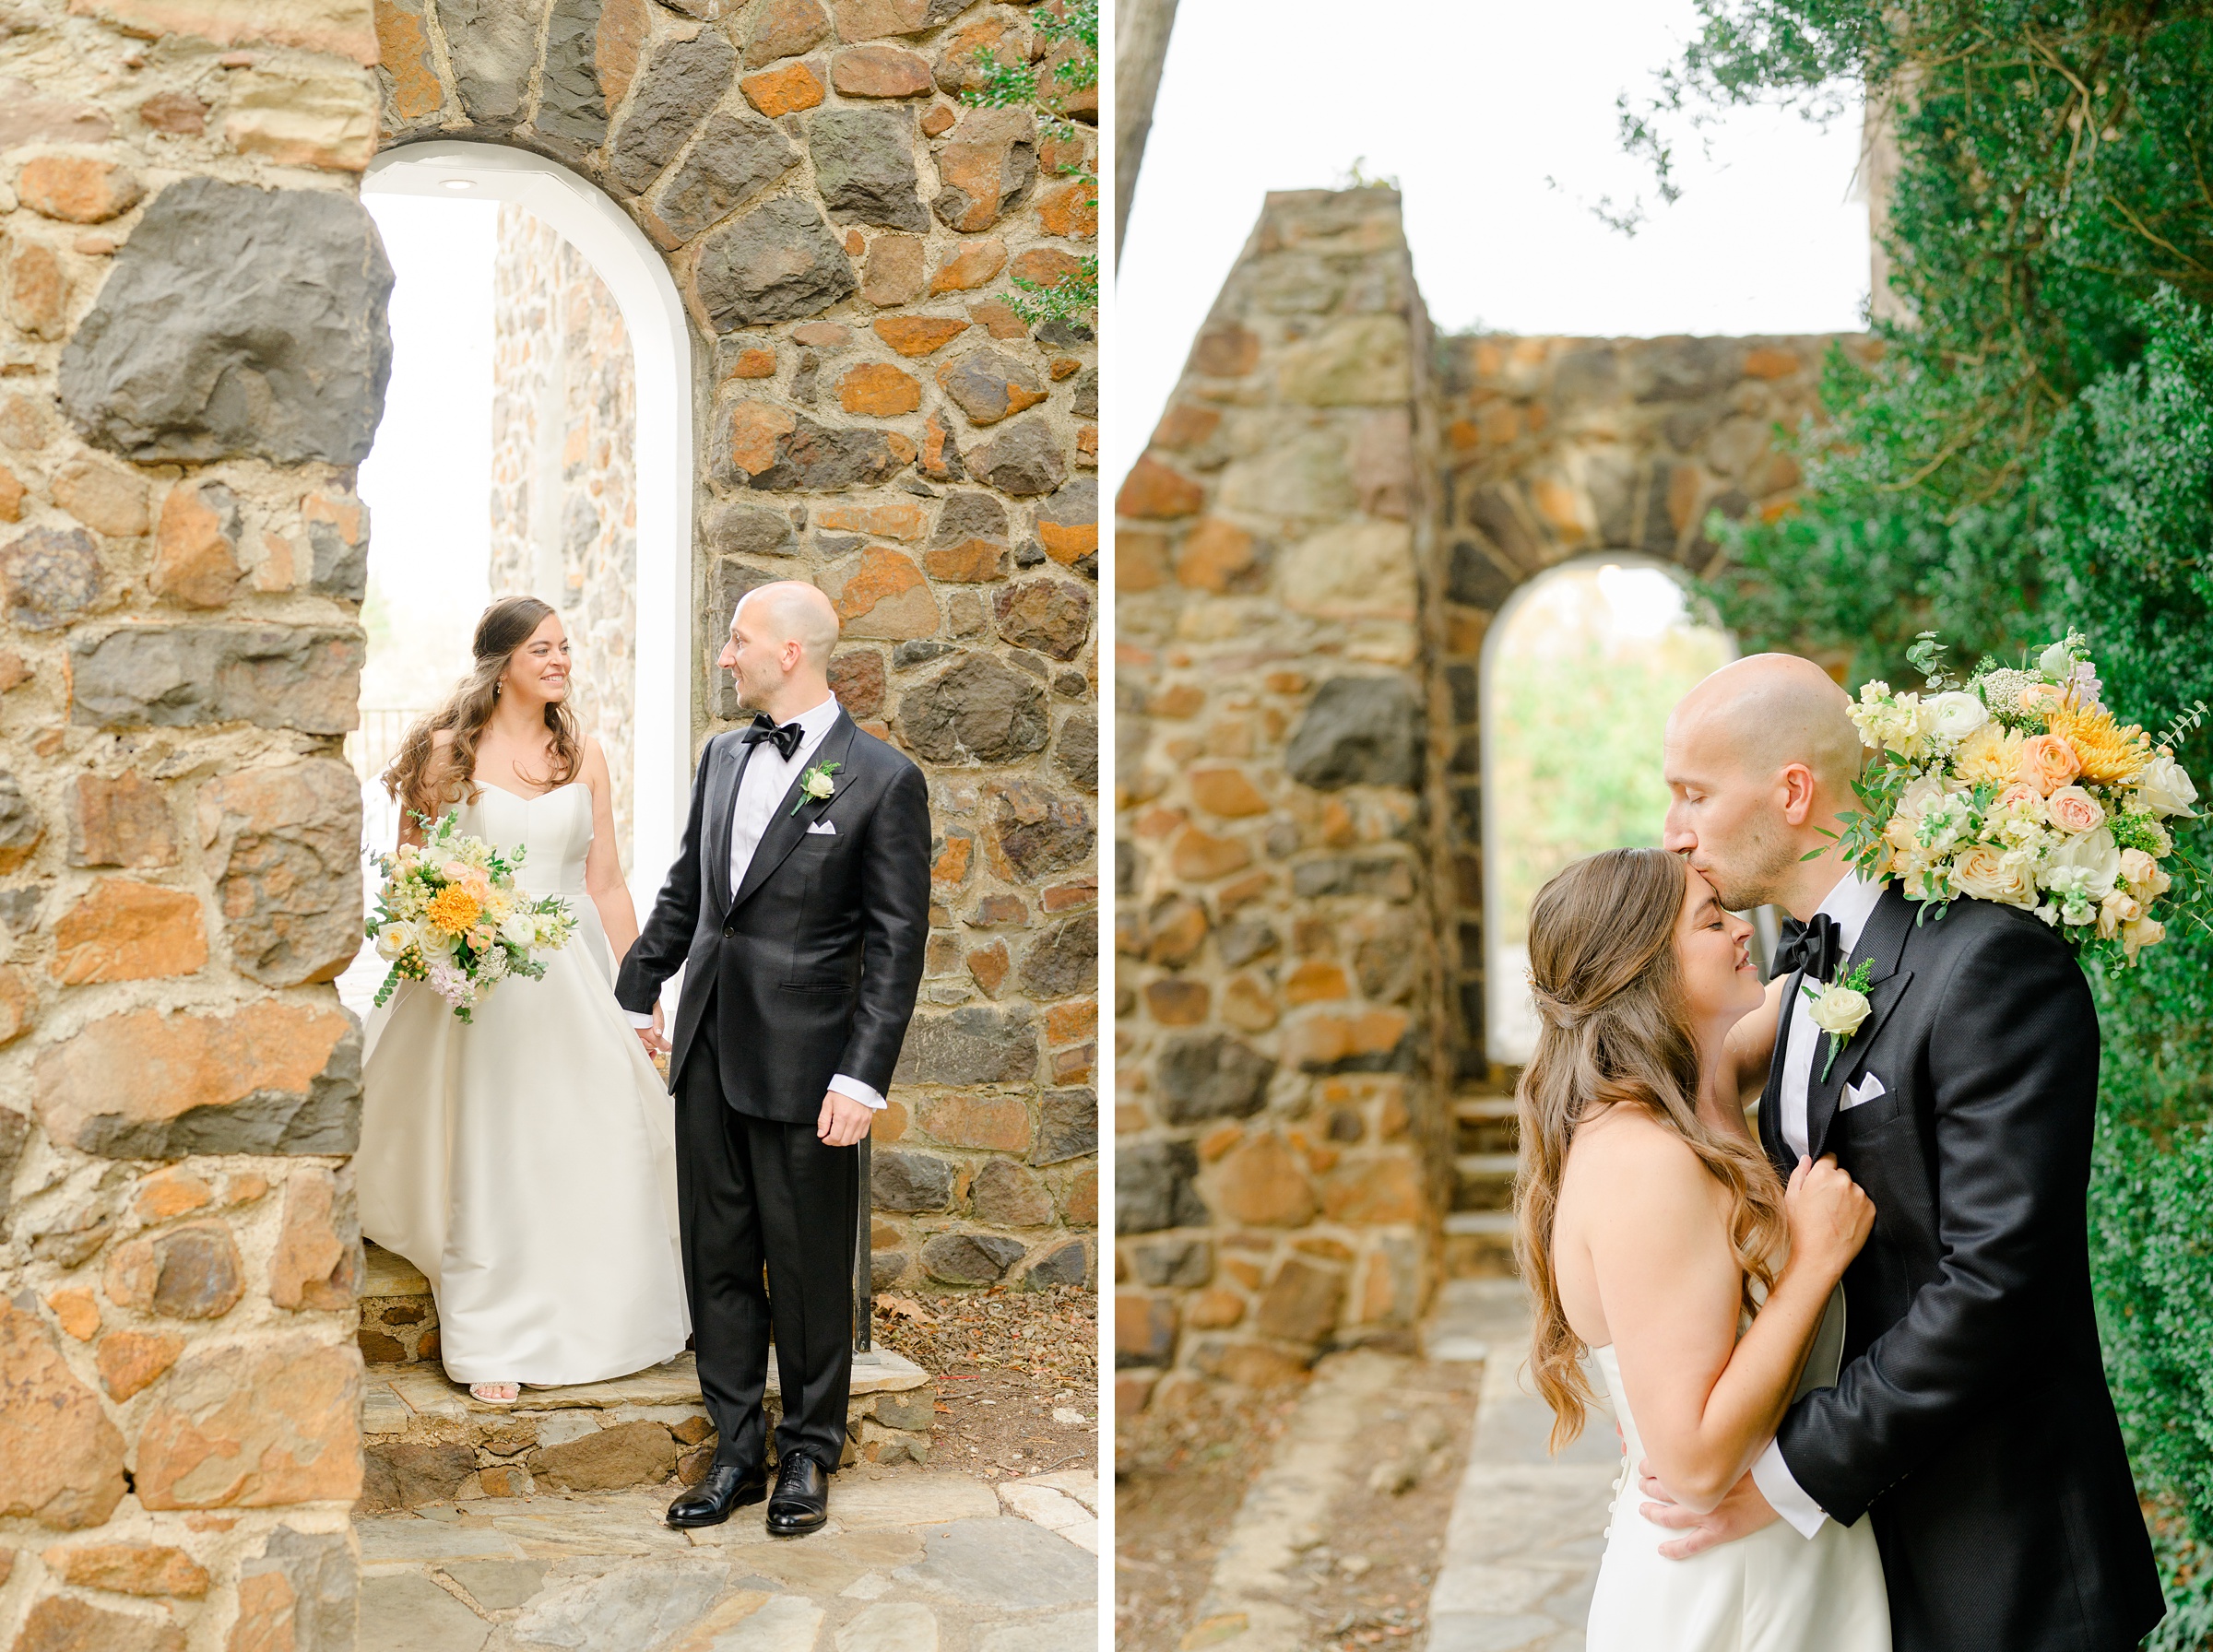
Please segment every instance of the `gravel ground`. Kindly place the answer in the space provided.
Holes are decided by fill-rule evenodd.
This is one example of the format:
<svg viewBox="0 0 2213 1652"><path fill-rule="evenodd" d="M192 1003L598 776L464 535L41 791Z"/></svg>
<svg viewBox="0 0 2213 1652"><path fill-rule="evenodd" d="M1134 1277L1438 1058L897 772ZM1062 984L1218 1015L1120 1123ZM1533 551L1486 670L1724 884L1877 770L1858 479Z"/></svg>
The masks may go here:
<svg viewBox="0 0 2213 1652"><path fill-rule="evenodd" d="M1414 1648L1426 1644L1426 1607L1474 1417L1481 1366L1457 1363L1415 1363L1390 1404L1379 1410L1327 1514L1291 1578L1292 1600L1312 1625L1306 1645L1316 1652L1359 1652L1367 1647ZM1226 1389L1200 1392L1172 1411L1154 1407L1117 1423L1117 1652L1174 1652L1199 1612L1219 1550L1249 1486L1264 1466L1304 1394L1298 1389L1260 1394Z"/></svg>
<svg viewBox="0 0 2213 1652"><path fill-rule="evenodd" d="M1074 1286L1012 1292L999 1288L976 1295L917 1297L885 1292L875 1297L874 1337L931 1373L939 1386L930 1464L989 1481L1069 1469L1095 1469L1098 1461L1097 1294Z"/></svg>

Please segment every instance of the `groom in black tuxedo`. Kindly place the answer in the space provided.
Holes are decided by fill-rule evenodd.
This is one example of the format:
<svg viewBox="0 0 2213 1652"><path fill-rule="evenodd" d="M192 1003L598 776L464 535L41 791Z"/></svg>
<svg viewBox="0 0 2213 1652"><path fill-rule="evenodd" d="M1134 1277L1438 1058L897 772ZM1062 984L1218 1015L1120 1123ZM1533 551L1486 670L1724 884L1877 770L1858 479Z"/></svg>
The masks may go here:
<svg viewBox="0 0 2213 1652"><path fill-rule="evenodd" d="M832 694L825 673L840 631L831 604L812 584L780 581L756 588L740 601L721 658L753 724L709 740L696 772L683 840L655 907L621 966L615 992L649 1049L668 1051L675 1106L682 1257L700 1380L719 1443L705 1481L669 1507L671 1526L712 1526L766 1493L763 1394L772 1338L784 1402L766 1527L777 1536L811 1532L827 1519L827 1481L846 1448L860 1141L884 1103L922 974L929 918L930 832L925 777L911 761L857 727ZM658 990L680 964L685 979L671 1041L656 1030Z"/></svg>
<svg viewBox="0 0 2213 1652"><path fill-rule="evenodd" d="M1782 1517L1810 1539L1824 1519L1873 1518L1899 1652L2113 1652L2136 1647L2165 1607L2102 1366L2088 1265L2086 1210L2100 1032L2083 973L2061 938L2025 910L1966 898L1925 922L1897 888L1857 877L1821 830L1850 807L1863 753L1844 692L1807 660L1773 654L1734 662L1686 696L1668 723L1664 773L1672 794L1666 838L1736 911L1772 903L1794 915L1775 971L1783 1010L1758 1119L1763 1144L1781 1176L1803 1157L1831 1155L1872 1198L1876 1225L1845 1278L1846 1331L1838 1380L1793 1404L1769 1451L1711 1516L1647 1504L1646 1516L1687 1533L1662 1552L1688 1554ZM1800 985L1867 963L1869 1013L1837 1048L1812 1022Z"/></svg>

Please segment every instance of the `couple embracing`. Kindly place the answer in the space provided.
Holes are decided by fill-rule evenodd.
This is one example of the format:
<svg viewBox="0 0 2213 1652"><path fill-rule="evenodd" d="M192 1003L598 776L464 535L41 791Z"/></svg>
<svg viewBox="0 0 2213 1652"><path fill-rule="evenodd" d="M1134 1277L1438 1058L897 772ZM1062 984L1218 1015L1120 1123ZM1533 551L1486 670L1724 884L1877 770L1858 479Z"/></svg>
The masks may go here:
<svg viewBox="0 0 2213 1652"><path fill-rule="evenodd" d="M921 978L927 934L930 836L926 782L916 765L853 724L827 684L839 620L815 586L777 581L740 600L720 657L753 722L706 742L679 854L642 930L621 876L607 761L569 709L570 648L555 610L529 596L495 602L478 624L473 674L405 742L385 782L410 815L401 841L421 842L418 820L457 808L462 832L526 855L515 880L528 894L566 896L578 919L576 941L550 956L543 979L510 981L461 1024L425 984L406 981L369 1024L359 1180L363 1233L420 1268L436 1295L444 1365L482 1404L513 1404L522 1390L604 1380L674 1359L691 1339L717 1444L703 1481L671 1504L670 1525L711 1526L765 1498L768 1531L792 1537L820 1528L846 1440L860 1142L884 1101ZM771 1493L763 1398L772 1341L783 1396ZM660 988L680 967L684 981L671 1041L661 1033ZM649 1058L669 1055L667 1091Z"/></svg>
<svg viewBox="0 0 2213 1652"><path fill-rule="evenodd" d="M1843 692L1809 661L1761 655L1717 671L1677 706L1667 727L1667 848L1610 851L1571 865L1539 893L1530 918L1531 984L1543 1027L1521 1089L1520 1258L1536 1304L1532 1375L1570 1439L1596 1400L1582 1356L1602 1378L1627 1450L1586 1641L1593 1652L2111 1652L2135 1647L2165 1610L2101 1360L2088 1261L2085 1214L2100 1045L2090 992L2065 941L2025 911L1972 899L1925 923L1898 888L1856 876L1824 827L1851 807L1864 751ZM1770 985L1760 986L1739 912L1769 903L1793 914ZM1847 1027L1803 988L1837 981L1840 965L1864 985L1864 1014Z"/></svg>

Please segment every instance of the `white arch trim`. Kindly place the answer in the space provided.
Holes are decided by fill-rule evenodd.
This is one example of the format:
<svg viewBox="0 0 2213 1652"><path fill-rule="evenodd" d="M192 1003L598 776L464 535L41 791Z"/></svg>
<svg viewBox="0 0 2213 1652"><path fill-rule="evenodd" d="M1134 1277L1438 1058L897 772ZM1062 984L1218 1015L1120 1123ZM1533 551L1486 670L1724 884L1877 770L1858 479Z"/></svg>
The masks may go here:
<svg viewBox="0 0 2213 1652"><path fill-rule="evenodd" d="M1497 647L1521 608L1555 574L1612 567L1657 571L1680 586L1686 583L1683 566L1642 552L1604 550L1580 555L1550 566L1522 581L1501 605L1485 631L1479 657L1477 680L1483 873L1483 924L1485 1055L1489 1060L1509 1066L1525 1062L1528 1052L1509 1047L1501 1039L1509 1009L1528 997L1525 982L1501 979L1497 937L1504 931L1500 880L1492 875L1489 854L1500 832L1498 790L1494 776L1490 686ZM1725 631L1720 631L1734 658L1736 641ZM1661 753L1654 751L1651 761L1658 765ZM1762 953L1772 951L1769 941Z"/></svg>
<svg viewBox="0 0 2213 1652"><path fill-rule="evenodd" d="M361 187L368 194L513 202L548 224L586 259L615 297L632 344L636 393L637 613L632 889L642 914L649 908L675 853L688 802L692 611L692 445L691 338L685 310L661 254L601 191L579 175L543 157L503 145L438 140L385 151L372 163Z"/></svg>

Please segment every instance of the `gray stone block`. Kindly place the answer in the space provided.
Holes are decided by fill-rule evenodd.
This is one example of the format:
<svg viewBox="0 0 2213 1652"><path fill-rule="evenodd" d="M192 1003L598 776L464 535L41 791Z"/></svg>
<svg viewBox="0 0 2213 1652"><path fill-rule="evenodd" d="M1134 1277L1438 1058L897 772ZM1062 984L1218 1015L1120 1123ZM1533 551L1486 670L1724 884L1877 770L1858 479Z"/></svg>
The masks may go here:
<svg viewBox="0 0 2213 1652"><path fill-rule="evenodd" d="M1179 1036L1166 1044L1156 1064L1155 1081L1163 1121L1174 1126L1224 1117L1247 1117L1261 1109L1277 1064L1228 1034L1219 1032Z"/></svg>
<svg viewBox="0 0 2213 1652"><path fill-rule="evenodd" d="M831 307L857 289L858 278L841 243L814 206L797 195L777 196L705 237L701 242L695 280L699 297L716 332L799 319Z"/></svg>
<svg viewBox="0 0 2213 1652"><path fill-rule="evenodd" d="M1118 1148L1115 1167L1116 1233L1126 1235L1178 1227L1206 1225L1211 1220L1210 1212L1193 1185L1197 1173L1196 1147L1188 1140L1142 1139Z"/></svg>
<svg viewBox="0 0 2213 1652"><path fill-rule="evenodd" d="M957 1172L951 1162L928 1153L904 1150L879 1150L871 1152L871 1205L875 1209L906 1212L940 1211L950 1208Z"/></svg>
<svg viewBox="0 0 2213 1652"><path fill-rule="evenodd" d="M942 764L966 761L1002 764L1044 749L1050 736L1045 691L1037 683L989 655L967 655L935 678L905 693L894 716L905 743L927 761Z"/></svg>
<svg viewBox="0 0 2213 1652"><path fill-rule="evenodd" d="M607 135L609 112L597 65L597 34L602 10L601 0L554 0L548 22L540 77L539 106L533 124L540 131L597 149Z"/></svg>
<svg viewBox="0 0 2213 1652"><path fill-rule="evenodd" d="M894 1082L949 1085L1028 1082L1035 1077L1038 1046L1037 1028L1027 1009L969 1005L941 1015L918 1014L910 1024L894 1074Z"/></svg>
<svg viewBox="0 0 2213 1652"><path fill-rule="evenodd" d="M1333 790L1358 784L1418 788L1422 778L1424 717L1413 691L1403 679L1394 677L1339 677L1322 683L1292 737L1285 757L1285 766L1296 780L1318 789Z"/></svg>
<svg viewBox="0 0 2213 1652"><path fill-rule="evenodd" d="M199 462L231 456L353 466L367 456L382 415L392 351L386 310L394 277L373 221L355 199L332 190L266 190L202 176L173 183L156 197L119 253L98 301L63 353L59 377L63 410L87 441L141 463Z"/></svg>
<svg viewBox="0 0 2213 1652"><path fill-rule="evenodd" d="M655 210L680 238L690 241L761 190L775 183L798 161L800 153L774 124L756 116L718 113L713 117L676 173L655 198Z"/></svg>
<svg viewBox="0 0 2213 1652"><path fill-rule="evenodd" d="M919 198L912 128L902 115L889 110L834 109L817 113L808 125L808 143L817 185L826 208L841 222L858 222L917 232L927 232L930 220Z"/></svg>
<svg viewBox="0 0 2213 1652"><path fill-rule="evenodd" d="M655 51L638 74L637 89L609 147L610 171L618 183L634 194L642 194L683 148L705 112L717 104L730 85L737 68L737 52L718 29L708 26L690 39L669 38Z"/></svg>
<svg viewBox="0 0 2213 1652"><path fill-rule="evenodd" d="M98 637L76 637L71 640L72 722L106 727L186 726L238 722L332 736L358 726L358 683L366 643L360 631L261 625L188 624L128 626Z"/></svg>

